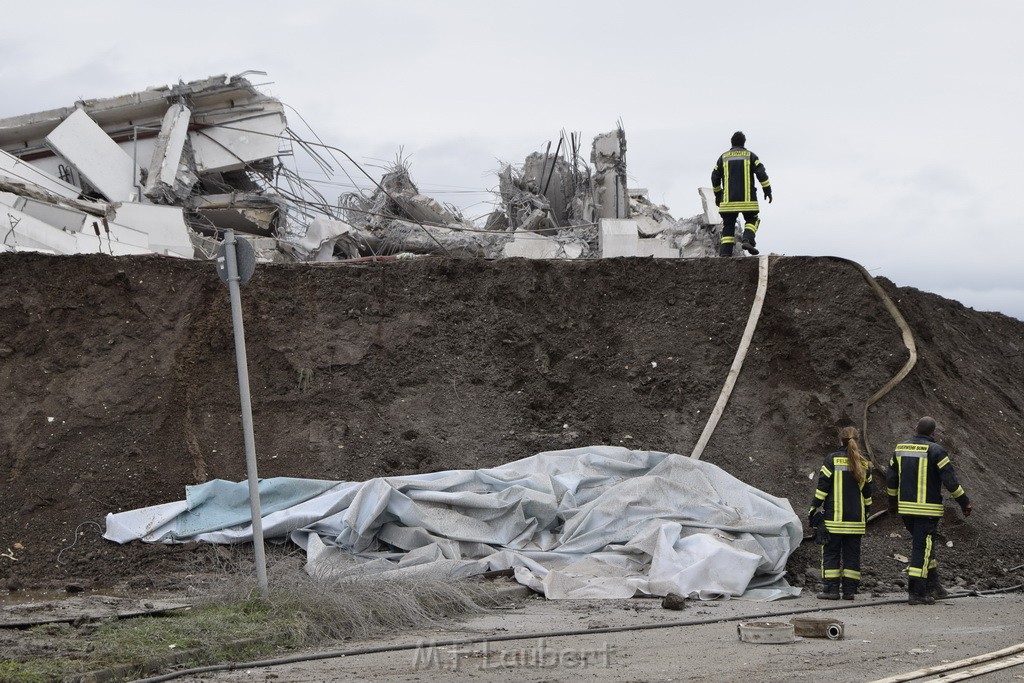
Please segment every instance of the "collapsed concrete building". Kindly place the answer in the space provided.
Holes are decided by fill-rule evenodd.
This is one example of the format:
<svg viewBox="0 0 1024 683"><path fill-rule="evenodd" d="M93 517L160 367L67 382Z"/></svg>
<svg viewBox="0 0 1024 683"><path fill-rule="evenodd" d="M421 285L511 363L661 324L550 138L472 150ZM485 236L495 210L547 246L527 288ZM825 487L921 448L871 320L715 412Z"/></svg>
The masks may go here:
<svg viewBox="0 0 1024 683"><path fill-rule="evenodd" d="M72 106L0 120L0 250L58 253L159 254L187 258L210 258L228 228L252 242L261 260L329 261L408 254L438 254L464 257L589 258L623 256L693 257L714 255L721 223L711 202L695 217L676 221L665 207L651 204L645 190L627 187L624 128L595 137L589 164L581 157L581 135L562 133L555 149L531 154L520 167L504 163L498 174L498 208L479 225L466 219L459 210L420 193L401 158L367 191L348 192L333 202L283 162L299 149L329 172L335 171L323 150L332 148L303 141L290 130L282 103L249 83L244 74L220 76L108 98L78 101Z"/></svg>

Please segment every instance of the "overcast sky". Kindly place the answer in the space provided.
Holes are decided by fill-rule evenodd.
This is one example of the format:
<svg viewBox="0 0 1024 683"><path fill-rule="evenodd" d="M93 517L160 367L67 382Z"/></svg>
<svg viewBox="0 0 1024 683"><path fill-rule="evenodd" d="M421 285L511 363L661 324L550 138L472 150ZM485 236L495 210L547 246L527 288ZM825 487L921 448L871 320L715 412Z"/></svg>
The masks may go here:
<svg viewBox="0 0 1024 683"><path fill-rule="evenodd" d="M178 0L164 4L96 1L88 3L5 3L5 37L0 46L0 118L68 105L80 98L105 97L212 75L261 69L269 75L249 77L299 112L322 139L367 164L385 164L403 148L420 191L465 208L468 217L488 212L500 162L518 163L566 131L581 132L586 142L624 122L629 180L681 218L700 213L699 186L708 186L711 167L735 130L742 129L771 176L776 202L763 208L759 247L783 255L842 255L895 282L950 297L978 310L993 310L1024 319L1024 218L1013 205L1024 179L1019 123L1023 109L1024 1L944 0L830 2L540 1L457 0L204 3ZM290 123L299 134L309 133L289 109Z"/></svg>

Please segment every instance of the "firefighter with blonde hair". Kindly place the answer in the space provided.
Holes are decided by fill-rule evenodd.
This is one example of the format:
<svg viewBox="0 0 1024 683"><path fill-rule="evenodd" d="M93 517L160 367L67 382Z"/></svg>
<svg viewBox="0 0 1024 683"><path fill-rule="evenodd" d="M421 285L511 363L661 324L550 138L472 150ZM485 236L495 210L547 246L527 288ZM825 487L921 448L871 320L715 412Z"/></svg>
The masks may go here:
<svg viewBox="0 0 1024 683"><path fill-rule="evenodd" d="M817 487L808 515L811 526L816 528L816 538L821 547L821 568L823 587L817 597L824 600L853 599L858 590L861 577L861 540L866 530L867 513L872 501L872 479L870 463L862 455L858 445L859 432L854 426L842 427L839 434L841 448L827 455L819 472Z"/></svg>

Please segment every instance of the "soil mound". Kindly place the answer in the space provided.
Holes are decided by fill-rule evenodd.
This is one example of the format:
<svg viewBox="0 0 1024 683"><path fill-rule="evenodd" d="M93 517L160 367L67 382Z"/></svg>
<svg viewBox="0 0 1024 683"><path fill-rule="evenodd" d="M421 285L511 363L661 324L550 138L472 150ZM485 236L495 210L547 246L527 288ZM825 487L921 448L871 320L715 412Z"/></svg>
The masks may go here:
<svg viewBox="0 0 1024 683"><path fill-rule="evenodd" d="M547 450L602 443L688 454L698 439L727 374L757 288L757 259L622 259L576 262L423 259L354 266L266 265L242 291L260 475L362 480L378 476L492 466ZM0 547L0 587L156 585L187 564L217 557L216 549L203 546L114 545L99 538L105 513L180 500L185 486L215 478L242 480L246 477L228 296L211 263L160 258L7 254L0 257ZM860 424L864 401L902 367L907 358L899 330L857 268L836 258L773 257L763 315L727 410L702 457L758 488L790 499L800 515L811 501L817 471L840 425ZM1024 323L1000 314L980 313L940 297L882 282L914 330L920 359L911 374L869 412L870 447L882 461L924 413L934 416L976 513L965 522L951 503L940 560L945 573L984 587L1018 582L1024 557L1022 536L1024 378ZM898 585L910 543L899 520L883 517L871 525L865 543L864 584ZM800 584L818 561L816 547L806 542L790 561L791 580ZM877 480L875 510L885 508L884 484Z"/></svg>

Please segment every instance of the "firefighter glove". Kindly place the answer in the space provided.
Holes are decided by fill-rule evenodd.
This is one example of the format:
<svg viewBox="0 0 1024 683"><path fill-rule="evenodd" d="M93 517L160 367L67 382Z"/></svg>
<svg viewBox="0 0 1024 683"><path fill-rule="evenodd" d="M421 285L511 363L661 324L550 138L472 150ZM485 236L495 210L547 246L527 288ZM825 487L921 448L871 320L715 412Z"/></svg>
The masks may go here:
<svg viewBox="0 0 1024 683"><path fill-rule="evenodd" d="M898 500L894 497L890 497L888 500L888 510L889 514L893 514L894 515L898 513Z"/></svg>
<svg viewBox="0 0 1024 683"><path fill-rule="evenodd" d="M716 192L714 196L715 196L715 204L716 206L720 206L722 202L723 198L723 193L721 192Z"/></svg>
<svg viewBox="0 0 1024 683"><path fill-rule="evenodd" d="M766 187L765 189L764 187L764 193L765 197L769 203L772 203L772 191L770 187Z"/></svg>
<svg viewBox="0 0 1024 683"><path fill-rule="evenodd" d="M967 517L971 515L973 509L972 504L969 502L961 506L964 517Z"/></svg>

